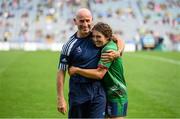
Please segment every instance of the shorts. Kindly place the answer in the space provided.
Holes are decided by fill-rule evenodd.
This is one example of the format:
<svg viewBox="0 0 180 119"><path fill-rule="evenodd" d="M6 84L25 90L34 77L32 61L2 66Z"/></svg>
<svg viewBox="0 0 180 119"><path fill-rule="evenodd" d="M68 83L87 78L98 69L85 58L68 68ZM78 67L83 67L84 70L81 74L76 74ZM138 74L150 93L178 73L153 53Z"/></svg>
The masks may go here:
<svg viewBox="0 0 180 119"><path fill-rule="evenodd" d="M128 102L123 103L119 101L120 102L116 101L112 102L114 101L108 101L106 107L106 117L112 117L110 118L115 117L124 117L128 114L127 113Z"/></svg>
<svg viewBox="0 0 180 119"><path fill-rule="evenodd" d="M104 90L104 88L102 87L100 82L96 82L92 83L71 83L70 87L69 98L69 109L68 118L104 118L105 116L106 100L106 96Z"/></svg>

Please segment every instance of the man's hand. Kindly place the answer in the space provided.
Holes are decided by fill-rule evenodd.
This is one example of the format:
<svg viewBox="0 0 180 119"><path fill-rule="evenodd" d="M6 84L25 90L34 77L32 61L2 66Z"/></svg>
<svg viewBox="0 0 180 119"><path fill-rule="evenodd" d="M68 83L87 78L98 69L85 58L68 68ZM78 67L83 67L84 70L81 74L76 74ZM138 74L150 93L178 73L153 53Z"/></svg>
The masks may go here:
<svg viewBox="0 0 180 119"><path fill-rule="evenodd" d="M101 57L103 62L110 62L114 60L119 57L120 57L120 53L117 51L112 50L108 50L106 53L102 53Z"/></svg>
<svg viewBox="0 0 180 119"><path fill-rule="evenodd" d="M62 113L63 114L65 114L67 111L67 107L66 102L64 98L64 97L59 98L58 96L58 98L57 107L58 111Z"/></svg>
<svg viewBox="0 0 180 119"><path fill-rule="evenodd" d="M70 76L75 74L78 68L78 67L71 66L68 71L68 72Z"/></svg>

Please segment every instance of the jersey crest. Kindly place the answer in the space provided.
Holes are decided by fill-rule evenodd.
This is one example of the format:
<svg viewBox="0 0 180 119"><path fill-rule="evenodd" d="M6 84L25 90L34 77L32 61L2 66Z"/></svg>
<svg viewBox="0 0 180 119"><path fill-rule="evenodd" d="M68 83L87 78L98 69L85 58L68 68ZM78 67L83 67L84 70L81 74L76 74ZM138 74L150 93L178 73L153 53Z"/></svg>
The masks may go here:
<svg viewBox="0 0 180 119"><path fill-rule="evenodd" d="M80 46L79 45L76 49L77 52L80 53L82 52L82 50Z"/></svg>

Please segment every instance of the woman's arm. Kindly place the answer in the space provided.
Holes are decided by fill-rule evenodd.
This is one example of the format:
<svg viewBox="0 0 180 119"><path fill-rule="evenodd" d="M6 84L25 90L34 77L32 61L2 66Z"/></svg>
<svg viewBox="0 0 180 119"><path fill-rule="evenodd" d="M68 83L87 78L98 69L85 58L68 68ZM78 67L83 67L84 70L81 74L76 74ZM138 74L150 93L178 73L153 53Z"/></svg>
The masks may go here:
<svg viewBox="0 0 180 119"><path fill-rule="evenodd" d="M107 68L103 67L99 67L96 69L84 69L77 67L75 67L73 66L69 68L69 75L79 74L80 75L88 78L97 79L97 80L102 79L107 71Z"/></svg>
<svg viewBox="0 0 180 119"><path fill-rule="evenodd" d="M106 62L110 62L117 58L122 56L125 46L125 45L124 41L119 38L121 37L116 36L118 35L113 34L112 38L115 43L117 44L118 50L119 51L109 50L104 53L103 52L101 56L102 60L102 61Z"/></svg>
<svg viewBox="0 0 180 119"><path fill-rule="evenodd" d="M113 41L116 42L118 49L118 53L121 57L124 50L125 46L125 45L124 41L119 37L117 35L113 34L112 37Z"/></svg>

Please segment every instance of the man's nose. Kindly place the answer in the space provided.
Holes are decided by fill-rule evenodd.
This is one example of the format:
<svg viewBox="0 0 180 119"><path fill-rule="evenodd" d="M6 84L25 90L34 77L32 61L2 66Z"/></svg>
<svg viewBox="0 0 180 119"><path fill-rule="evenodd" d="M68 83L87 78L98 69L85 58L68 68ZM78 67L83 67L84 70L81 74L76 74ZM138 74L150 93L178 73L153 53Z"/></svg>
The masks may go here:
<svg viewBox="0 0 180 119"><path fill-rule="evenodd" d="M86 22L84 22L83 25L86 26L89 24Z"/></svg>

